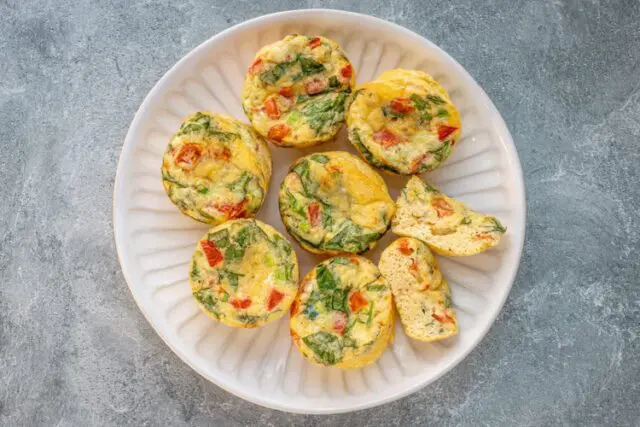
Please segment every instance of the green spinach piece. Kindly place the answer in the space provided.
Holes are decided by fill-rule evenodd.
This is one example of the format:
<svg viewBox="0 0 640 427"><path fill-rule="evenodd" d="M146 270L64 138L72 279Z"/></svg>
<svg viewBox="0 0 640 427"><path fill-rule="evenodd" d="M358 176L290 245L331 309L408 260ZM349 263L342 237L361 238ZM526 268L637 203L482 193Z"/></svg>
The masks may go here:
<svg viewBox="0 0 640 427"><path fill-rule="evenodd" d="M331 76L329 79L329 87L334 88L339 87L340 85L340 83L337 77L335 76Z"/></svg>
<svg viewBox="0 0 640 427"><path fill-rule="evenodd" d="M414 93L410 97L410 98L413 102L416 108L416 109L421 111L427 108L428 104L426 100L424 99L419 95Z"/></svg>
<svg viewBox="0 0 640 427"><path fill-rule="evenodd" d="M371 242L378 240L381 234L376 232L363 234L362 231L362 227L347 220L347 225L342 228L331 240L323 244L323 248L342 250L348 252L354 252L359 253L368 249Z"/></svg>
<svg viewBox="0 0 640 427"><path fill-rule="evenodd" d="M329 162L329 158L325 155L321 154L315 154L311 156L311 160L312 160L318 163L325 164Z"/></svg>
<svg viewBox="0 0 640 427"><path fill-rule="evenodd" d="M434 95L427 95L426 98L430 101L437 105L441 105L445 103L445 102L440 96Z"/></svg>
<svg viewBox="0 0 640 427"><path fill-rule="evenodd" d="M245 171L240 177L228 185L228 188L235 193L239 193L246 194L247 190L247 185L254 177Z"/></svg>
<svg viewBox="0 0 640 427"><path fill-rule="evenodd" d="M305 194L308 198L312 198L317 191L319 186L319 183L311 179L310 166L309 162L305 159L293 168L293 172L295 172L300 178Z"/></svg>
<svg viewBox="0 0 640 427"><path fill-rule="evenodd" d="M263 84L267 84L274 85L278 80L284 76L288 69L295 65L296 61L297 60L291 61L276 64L275 66L260 75L260 79Z"/></svg>
<svg viewBox="0 0 640 427"><path fill-rule="evenodd" d="M334 290L332 295L331 302L331 309L334 310L343 312L348 314L349 313L347 305L347 299L350 288L342 289L339 288Z"/></svg>
<svg viewBox="0 0 640 427"><path fill-rule="evenodd" d="M376 284L369 284L371 285L366 285L365 288L366 290L376 292L384 291L388 289L387 286L380 284L374 285Z"/></svg>
<svg viewBox="0 0 640 427"><path fill-rule="evenodd" d="M311 58L301 55L300 54L297 58L300 64L303 75L311 75L316 74L322 72L326 69L324 65L316 61Z"/></svg>
<svg viewBox="0 0 640 427"><path fill-rule="evenodd" d="M190 278L195 281L199 280L200 278L200 271L198 267L194 261L192 268L190 272Z"/></svg>
<svg viewBox="0 0 640 427"><path fill-rule="evenodd" d="M228 230L224 229L208 235L208 240L214 242L215 246L219 248L224 248L228 246L229 244L229 234Z"/></svg>
<svg viewBox="0 0 640 427"><path fill-rule="evenodd" d="M447 294L444 298L444 307L447 308L451 308L452 306L452 301L451 296Z"/></svg>
<svg viewBox="0 0 640 427"><path fill-rule="evenodd" d="M322 264L316 267L316 277L318 288L322 291L330 291L334 289L338 286L338 282L329 268L326 265Z"/></svg>
<svg viewBox="0 0 640 427"><path fill-rule="evenodd" d="M306 118L310 128L319 134L326 128L342 121L344 118L345 103L347 99L348 95L346 91L338 93L333 99L333 93L326 94L324 100L304 105L301 112Z"/></svg>
<svg viewBox="0 0 640 427"><path fill-rule="evenodd" d="M187 185L182 183L177 180L171 176L168 172L164 172L162 177L163 179L164 180L169 182L179 187L183 188L187 188L189 186Z"/></svg>
<svg viewBox="0 0 640 427"><path fill-rule="evenodd" d="M493 218L490 218L491 222L490 226L487 229L488 232L494 232L505 233L507 229L506 228L506 227L501 224L497 219L492 217Z"/></svg>
<svg viewBox="0 0 640 427"><path fill-rule="evenodd" d="M242 323L248 325L254 325L263 318L262 317L262 316L253 315L249 315L249 314L244 313L237 316L236 317L237 320Z"/></svg>
<svg viewBox="0 0 640 427"><path fill-rule="evenodd" d="M226 263L233 263L239 261L241 261L244 255L244 248L239 246L236 244L229 244L225 250L224 259Z"/></svg>
<svg viewBox="0 0 640 427"><path fill-rule="evenodd" d="M244 276L243 274L237 273L227 269L223 269L219 271L219 274L221 279L226 279L231 287L235 290L237 290L239 282L239 278Z"/></svg>
<svg viewBox="0 0 640 427"><path fill-rule="evenodd" d="M328 366L333 365L341 361L343 354L343 349L340 340L334 335L327 332L321 331L307 336L302 339L305 344L313 351L316 356L316 359L323 364Z"/></svg>
<svg viewBox="0 0 640 427"><path fill-rule="evenodd" d="M344 257L336 257L332 259L331 264L345 265L349 265L350 264L350 260L348 258Z"/></svg>
<svg viewBox="0 0 640 427"><path fill-rule="evenodd" d="M451 144L449 141L445 141L442 145L442 146L431 152L433 153L435 158L439 163L448 157L451 151Z"/></svg>
<svg viewBox="0 0 640 427"><path fill-rule="evenodd" d="M208 310L211 313L217 318L219 319L221 314L218 309L218 300L213 296L211 288L204 288L194 292L193 293L194 298Z"/></svg>

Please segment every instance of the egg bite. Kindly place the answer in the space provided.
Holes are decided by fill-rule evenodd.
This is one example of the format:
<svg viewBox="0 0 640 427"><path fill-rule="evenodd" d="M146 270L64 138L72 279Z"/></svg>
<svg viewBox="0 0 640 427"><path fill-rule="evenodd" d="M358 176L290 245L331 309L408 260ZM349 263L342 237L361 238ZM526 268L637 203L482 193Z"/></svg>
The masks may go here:
<svg viewBox="0 0 640 427"><path fill-rule="evenodd" d="M242 94L242 103L244 111L256 130L277 145L287 147L305 147L315 145L334 138L344 123L344 116L349 96L355 84L355 71L340 46L334 41L321 36L289 35L283 39L260 49L249 69L246 77Z"/></svg>
<svg viewBox="0 0 640 427"><path fill-rule="evenodd" d="M161 170L163 185L170 199L183 213L200 222L216 225L230 219L250 217L256 214L261 207L268 189L272 171L271 154L264 139L248 126L228 116L203 112L198 112L188 117L171 139L164 154Z"/></svg>
<svg viewBox="0 0 640 427"><path fill-rule="evenodd" d="M466 256L480 253L498 244L506 229L495 217L475 212L461 202L442 193L419 178L414 176L410 179L397 200L397 210L392 222L392 231L401 236L413 237L422 240L436 253L453 256Z"/></svg>
<svg viewBox="0 0 640 427"><path fill-rule="evenodd" d="M435 259L428 246L419 240L411 238L400 238L395 241L382 252L379 263L379 270L390 285L397 310L399 314L404 330L409 337L426 342L441 340L457 334L458 330L458 324L455 312L452 307L450 287L447 282L442 276Z"/></svg>
<svg viewBox="0 0 640 427"><path fill-rule="evenodd" d="M189 279L193 295L201 309L210 316L228 326L243 328L255 328L282 317L289 308L297 292L299 275L297 257L289 241L272 227L258 220L252 219L240 219L229 221L211 229L198 243L190 264Z"/></svg>
<svg viewBox="0 0 640 427"><path fill-rule="evenodd" d="M400 175L416 174L430 171L438 167L450 154L461 134L461 126L460 115L452 103L447 93L433 78L421 71L397 69L384 72L377 80L363 84L355 93L346 118L350 140L366 161L372 165Z"/></svg>
<svg viewBox="0 0 640 427"><path fill-rule="evenodd" d="M293 165L281 185L279 192L279 206L282 219L287 230L300 244L307 251L319 254L361 253L372 248L388 229L395 208L384 181L373 169L360 159L346 152L337 151L312 154L301 158Z"/></svg>
<svg viewBox="0 0 640 427"><path fill-rule="evenodd" d="M310 271L300 285L300 291L291 307L290 332L296 347L307 360L318 365L342 368L359 368L374 362L379 358L393 338L394 318L391 290L387 282L373 263L365 258L357 256L338 256L321 262Z"/></svg>

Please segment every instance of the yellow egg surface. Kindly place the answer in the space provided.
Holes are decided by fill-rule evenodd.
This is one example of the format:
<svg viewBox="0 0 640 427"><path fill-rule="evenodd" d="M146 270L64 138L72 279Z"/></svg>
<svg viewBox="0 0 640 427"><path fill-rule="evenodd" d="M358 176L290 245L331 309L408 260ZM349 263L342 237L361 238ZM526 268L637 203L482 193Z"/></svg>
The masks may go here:
<svg viewBox="0 0 640 427"><path fill-rule="evenodd" d="M198 112L188 117L171 139L164 154L161 170L164 187L170 199L183 213L200 222L216 225L230 219L254 216L261 207L268 189L272 171L271 154L264 139L248 126L230 117L203 112Z"/></svg>
<svg viewBox="0 0 640 427"><path fill-rule="evenodd" d="M355 85L355 73L351 64L343 51L335 41L320 36L288 35L284 39L268 45L259 50L247 74L242 94L243 108L255 129L262 135L278 145L289 147L302 147L314 145L333 138L342 126L349 95Z"/></svg>
<svg viewBox="0 0 640 427"><path fill-rule="evenodd" d="M297 257L289 241L271 226L254 219L239 219L229 221L211 229L199 242L190 264L189 280L194 298L202 309L213 318L228 326L244 328L255 328L282 317L290 306L297 292L299 275Z"/></svg>
<svg viewBox="0 0 640 427"><path fill-rule="evenodd" d="M337 254L342 253L360 253L372 248L388 229L395 207L382 178L362 160L346 152L337 151L314 154L300 158L293 166L281 185L279 192L279 207L283 222L289 233L300 243L303 248L313 253Z"/></svg>
<svg viewBox="0 0 640 427"><path fill-rule="evenodd" d="M393 337L394 317L391 291L387 282L373 263L365 258L357 256L338 256L319 263L304 279L300 285L300 291L291 307L290 332L296 346L303 356L311 362L319 365L343 368L359 368L374 362L380 357Z"/></svg>
<svg viewBox="0 0 640 427"><path fill-rule="evenodd" d="M452 307L450 288L440 271L433 255L426 244L416 239L410 238L400 238L387 247L382 253L379 263L379 269L391 287L396 308L398 312L404 329L408 336L418 340L427 342L440 340L458 334L458 324L455 313Z"/></svg>
<svg viewBox="0 0 640 427"><path fill-rule="evenodd" d="M392 222L392 231L401 236L413 237L423 241L434 251L443 255L458 256L466 256L480 253L496 245L507 230L495 217L475 212L461 202L442 193L419 178L414 176L409 181L396 202L397 210Z"/></svg>
<svg viewBox="0 0 640 427"><path fill-rule="evenodd" d="M461 133L460 115L452 103L447 93L433 78L421 71L397 69L382 73L377 80L363 84L355 93L347 114L347 121L350 141L370 164L397 174L417 174L435 169L449 156Z"/></svg>

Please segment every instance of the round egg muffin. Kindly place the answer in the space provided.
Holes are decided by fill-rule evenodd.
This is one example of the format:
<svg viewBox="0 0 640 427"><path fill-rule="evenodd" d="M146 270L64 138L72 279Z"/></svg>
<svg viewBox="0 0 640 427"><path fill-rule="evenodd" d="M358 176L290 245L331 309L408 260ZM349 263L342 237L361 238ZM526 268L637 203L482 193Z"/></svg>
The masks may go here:
<svg viewBox="0 0 640 427"><path fill-rule="evenodd" d="M170 199L183 213L200 222L216 225L230 219L254 216L260 208L267 192L272 171L271 155L266 143L257 133L248 126L232 118L223 115L199 112L187 118L178 131L173 136L165 152L161 169L164 187Z"/></svg>
<svg viewBox="0 0 640 427"><path fill-rule="evenodd" d="M371 261L359 256L339 256L321 262L306 276L300 285L300 292L291 307L290 332L296 347L307 360L319 365L343 368L359 368L374 362L380 357L393 337L394 317L390 287L375 265Z"/></svg>
<svg viewBox="0 0 640 427"><path fill-rule="evenodd" d="M189 279L193 295L201 308L210 316L229 326L244 328L254 328L282 317L291 304L297 292L299 275L297 257L289 241L271 226L254 219L240 219L230 221L213 228L199 241L191 261Z"/></svg>
<svg viewBox="0 0 640 427"><path fill-rule="evenodd" d="M346 152L337 151L312 154L301 158L293 165L280 187L279 196L279 207L283 222L289 233L309 252L321 254L360 253L372 248L388 229L395 208L384 181L373 169L360 159Z"/></svg>
<svg viewBox="0 0 640 427"><path fill-rule="evenodd" d="M446 92L433 78L421 71L397 69L384 72L377 80L363 84L355 93L353 101L348 109L347 120L350 141L370 164L397 174L407 175L430 171L436 168L449 156L461 133L461 125L460 116Z"/></svg>
<svg viewBox="0 0 640 427"><path fill-rule="evenodd" d="M392 222L392 231L399 235L417 238L428 244L431 249L440 254L454 256L466 256L480 253L498 244L506 229L495 217L476 212L469 208L461 202L446 195L415 176L410 179L397 201L397 210Z"/></svg>
<svg viewBox="0 0 640 427"><path fill-rule="evenodd" d="M345 110L349 96L355 84L355 73L351 64L340 47L335 41L319 36L290 35L281 40L263 47L257 54L247 74L242 94L243 108L255 129L261 134L280 146L293 147L306 147L332 139L340 129L344 121Z"/></svg>
<svg viewBox="0 0 640 427"><path fill-rule="evenodd" d="M400 238L387 247L382 253L379 263L379 270L391 286L393 296L404 330L409 337L422 341L429 342L444 339L457 334L458 330L458 324L455 313L452 307L450 287L440 271L433 255L426 244L416 239L410 238Z"/></svg>

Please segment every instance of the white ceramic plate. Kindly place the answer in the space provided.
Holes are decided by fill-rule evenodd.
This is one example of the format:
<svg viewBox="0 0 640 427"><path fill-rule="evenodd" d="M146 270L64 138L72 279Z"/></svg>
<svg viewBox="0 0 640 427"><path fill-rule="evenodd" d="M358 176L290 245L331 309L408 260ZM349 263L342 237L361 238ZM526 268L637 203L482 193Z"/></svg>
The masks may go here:
<svg viewBox="0 0 640 427"><path fill-rule="evenodd" d="M335 413L362 409L395 400L429 384L460 362L480 341L494 321L509 292L519 265L524 240L525 202L522 172L511 136L495 106L468 73L440 48L405 28L370 16L331 10L302 10L273 14L248 21L214 36L181 59L152 89L138 111L127 134L118 167L114 193L114 223L116 244L123 273L142 312L170 348L196 371L224 389L257 404L286 411L304 413ZM462 115L463 135L451 157L436 171L428 174L429 180L477 210L495 214L509 229L499 247L473 257L439 258L439 263L452 286L453 300L460 321L460 335L439 343L426 344L408 339L397 321L396 339L377 363L363 369L346 371L313 366L302 359L288 335L288 317L254 330L233 329L213 322L197 308L188 286L187 265L197 241L208 228L179 213L163 191L160 174L161 156L170 138L186 115L199 110L227 113L246 122L239 99L245 71L260 47L292 33L327 36L341 43L354 66L359 84L372 79L385 70L398 67L426 70L446 88ZM268 197L258 217L286 234L278 213L277 189L293 159L309 152L341 149L354 152L342 131L337 141L306 150L273 148L274 172ZM322 258L307 254L295 245L300 259L300 274L305 274ZM407 178L385 176L392 198L396 198ZM370 255L377 263L379 252L396 237L389 232Z"/></svg>

